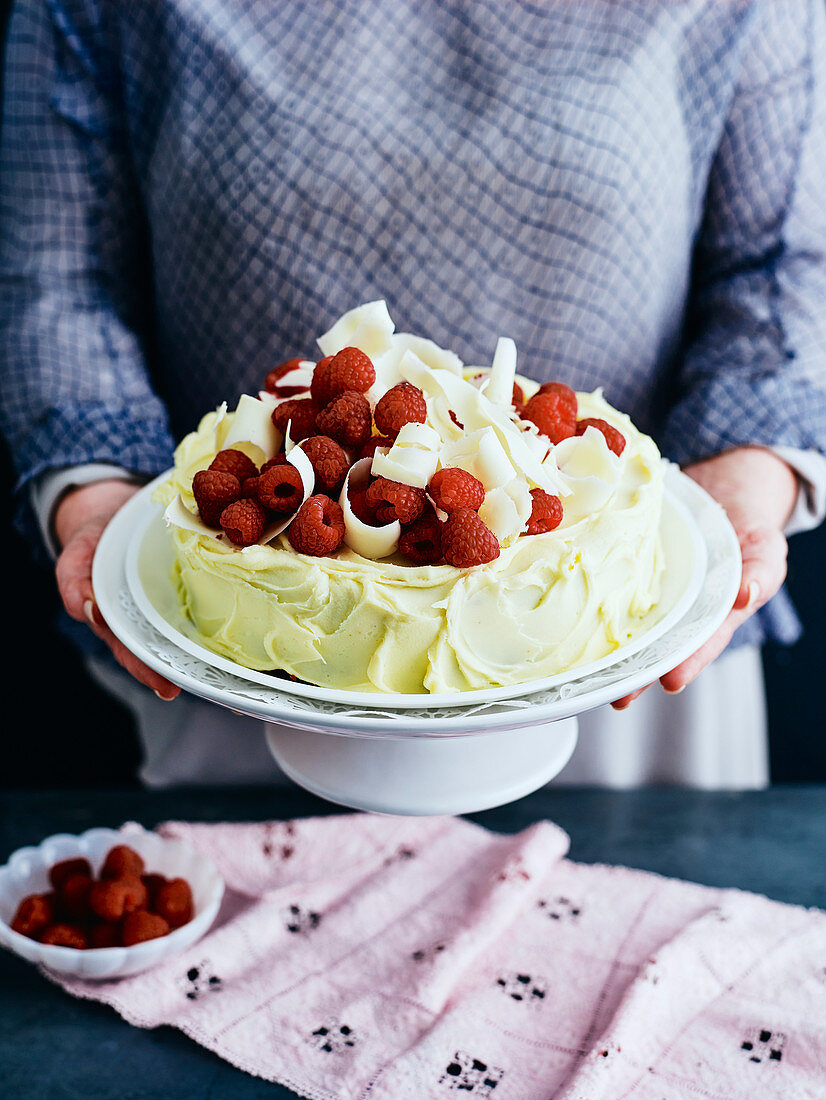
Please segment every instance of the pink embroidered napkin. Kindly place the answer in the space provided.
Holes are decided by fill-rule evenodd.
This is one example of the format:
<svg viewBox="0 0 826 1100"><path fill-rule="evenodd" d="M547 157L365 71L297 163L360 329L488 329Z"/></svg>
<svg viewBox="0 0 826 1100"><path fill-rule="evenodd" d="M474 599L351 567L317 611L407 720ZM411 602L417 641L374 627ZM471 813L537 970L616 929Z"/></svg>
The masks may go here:
<svg viewBox="0 0 826 1100"><path fill-rule="evenodd" d="M458 818L394 818L358 814L271 824L165 825L161 832L182 838L212 856L227 883L225 902L212 930L182 957L136 977L102 983L60 982L73 995L107 1003L137 1026L173 1025L238 1067L315 1100L450 1100L451 1096L504 1100L658 1100L826 1097L826 916L734 890L712 889L618 867L581 865L565 859L569 840L557 826L542 822L516 835L498 835Z"/></svg>

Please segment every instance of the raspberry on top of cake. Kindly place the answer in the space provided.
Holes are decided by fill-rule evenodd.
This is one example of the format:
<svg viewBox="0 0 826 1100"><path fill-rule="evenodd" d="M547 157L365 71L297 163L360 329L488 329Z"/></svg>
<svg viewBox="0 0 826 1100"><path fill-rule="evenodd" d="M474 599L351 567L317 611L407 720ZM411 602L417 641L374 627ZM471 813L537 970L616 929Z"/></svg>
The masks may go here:
<svg viewBox="0 0 826 1100"><path fill-rule="evenodd" d="M232 414L223 406L206 418L177 448L174 474L161 491L166 519L176 530L176 580L184 607L209 646L252 668L280 668L310 682L369 690L444 691L530 680L607 653L630 637L659 594L662 464L655 445L597 393L580 395L560 380L541 385L516 375L516 346L508 337L499 339L489 368L465 366L456 355L422 336L397 333L383 301L351 309L317 340L322 355L317 362L293 358L270 370L258 395L243 395Z"/></svg>

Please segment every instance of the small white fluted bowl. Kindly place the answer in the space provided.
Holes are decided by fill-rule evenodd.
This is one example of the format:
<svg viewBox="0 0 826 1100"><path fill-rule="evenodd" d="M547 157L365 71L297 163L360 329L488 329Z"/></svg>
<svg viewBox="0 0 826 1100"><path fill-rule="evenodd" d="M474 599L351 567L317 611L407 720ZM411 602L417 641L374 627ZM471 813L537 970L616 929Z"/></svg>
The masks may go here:
<svg viewBox="0 0 826 1100"><path fill-rule="evenodd" d="M178 839L169 839L145 830L120 831L95 827L79 835L57 834L47 838L38 847L28 846L15 851L0 871L0 942L18 955L63 977L92 980L118 978L138 973L176 956L203 936L214 921L223 895L224 884L213 862ZM78 856L88 859L96 876L108 851L117 844L128 844L144 858L147 873L158 873L170 878L181 877L187 880L193 892L194 916L188 923L164 936L128 947L78 949L39 943L12 930L10 926L20 901L27 895L48 892L51 888L48 878L49 868L57 862Z"/></svg>

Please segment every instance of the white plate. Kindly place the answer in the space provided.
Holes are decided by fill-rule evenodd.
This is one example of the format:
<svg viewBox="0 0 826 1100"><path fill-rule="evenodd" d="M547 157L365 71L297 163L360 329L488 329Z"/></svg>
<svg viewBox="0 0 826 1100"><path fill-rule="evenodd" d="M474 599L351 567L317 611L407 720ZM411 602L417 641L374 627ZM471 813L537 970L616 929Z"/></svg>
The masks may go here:
<svg viewBox="0 0 826 1100"><path fill-rule="evenodd" d="M135 604L155 629L178 648L210 665L240 678L307 699L379 708L387 703L386 694L333 688L286 680L270 672L249 669L207 648L199 639L195 627L184 614L170 578L174 561L173 533L163 520L162 509L151 499L155 486L168 475L163 475L135 496L126 506L132 532L124 563L126 582ZM706 547L688 508L667 489L663 503L662 534L667 567L658 604L642 621L635 636L621 647L621 657L628 657L652 644L678 623L697 596L706 574ZM562 673L520 684L442 694L417 693L393 695L393 708L428 708L485 703L535 692L566 683L575 677L588 676L616 663L618 650L595 661L584 663Z"/></svg>
<svg viewBox="0 0 826 1100"><path fill-rule="evenodd" d="M210 652L187 635L186 622L176 605L164 549L165 529L151 498L153 484L144 488L114 517L99 543L92 572L97 603L113 632L145 663L187 691L246 714L299 728L358 737L410 738L460 735L548 723L593 708L655 680L697 649L716 630L730 609L739 585L741 560L737 539L722 509L694 482L671 465L666 472L665 540L669 563L661 609L649 633L600 662L544 681L447 696L389 696L341 691L299 684L245 669Z"/></svg>

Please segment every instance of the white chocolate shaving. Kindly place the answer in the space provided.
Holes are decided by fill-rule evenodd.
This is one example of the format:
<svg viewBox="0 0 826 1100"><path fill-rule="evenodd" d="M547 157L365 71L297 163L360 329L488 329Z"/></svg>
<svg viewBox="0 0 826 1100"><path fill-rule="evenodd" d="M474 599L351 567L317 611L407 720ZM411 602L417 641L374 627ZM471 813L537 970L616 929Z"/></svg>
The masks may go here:
<svg viewBox="0 0 826 1100"><path fill-rule="evenodd" d="M566 510L573 514L582 515L594 512L605 507L620 483L622 459L609 449L603 433L590 425L582 436L575 436L561 441L554 449L560 473L568 488L570 494L565 503Z"/></svg>
<svg viewBox="0 0 826 1100"><path fill-rule="evenodd" d="M441 439L439 433L434 429L426 424L409 422L401 427L397 435L394 445L396 447L417 447L431 451L438 452L441 446Z"/></svg>
<svg viewBox="0 0 826 1100"><path fill-rule="evenodd" d="M476 461L479 479L485 487L500 486L508 483L514 476L514 466L492 427L473 434L473 438L478 439Z"/></svg>
<svg viewBox="0 0 826 1100"><path fill-rule="evenodd" d="M398 520L379 527L373 527L360 520L353 511L349 500L348 491L352 477L354 486L364 484L370 475L371 459L367 457L356 462L348 472L339 500L344 516L345 532L344 541L352 549L363 557L376 560L389 556L396 550L401 533L401 526Z"/></svg>
<svg viewBox="0 0 826 1100"><path fill-rule="evenodd" d="M386 450L377 448L372 461L372 473L376 476L382 476L406 484L424 489L438 468L441 443L441 439L437 431L428 425L419 423L406 423L400 430L392 447Z"/></svg>
<svg viewBox="0 0 826 1100"><path fill-rule="evenodd" d="M505 408L510 408L512 404L513 386L516 372L517 352L515 343L510 337L500 337L497 344L488 381L484 389L485 396L495 405Z"/></svg>
<svg viewBox="0 0 826 1100"><path fill-rule="evenodd" d="M226 400L216 409L216 417L213 425L215 449L216 454L222 448L223 444L222 440L226 429L227 405Z"/></svg>
<svg viewBox="0 0 826 1100"><path fill-rule="evenodd" d="M525 529L533 509L533 497L523 478L517 478L504 487L515 504L520 522L520 532Z"/></svg>
<svg viewBox="0 0 826 1100"><path fill-rule="evenodd" d="M453 442L462 437L463 430L451 417L447 402L443 396L427 396L426 401L428 412L428 420L438 432L442 440L446 442Z"/></svg>
<svg viewBox="0 0 826 1100"><path fill-rule="evenodd" d="M492 428L488 427L480 429L462 437L458 441L442 445L440 459L442 467L459 467L470 473L481 481L486 490L504 486L516 475L513 465Z"/></svg>
<svg viewBox="0 0 826 1100"><path fill-rule="evenodd" d="M315 472L309 458L303 449L299 446L293 446L288 454L286 452L286 460L294 466L298 471L301 477L305 493L305 500L311 495L315 485Z"/></svg>
<svg viewBox="0 0 826 1100"><path fill-rule="evenodd" d="M538 428L530 421L521 421L526 426L522 431L523 442L530 448L540 462L543 462L550 456L552 445L548 437L539 432ZM554 463L557 461L553 459Z"/></svg>
<svg viewBox="0 0 826 1100"><path fill-rule="evenodd" d="M223 447L228 448L237 443L249 443L258 448L264 456L264 461L270 459L279 451L283 437L273 423L271 416L272 410L270 406L247 394L243 394L240 398L229 430L223 442Z"/></svg>
<svg viewBox="0 0 826 1100"><path fill-rule="evenodd" d="M379 476L418 488L425 488L438 467L439 457L438 453L414 446L400 447L394 445L383 454L381 449L377 449L372 460L372 474Z"/></svg>
<svg viewBox="0 0 826 1100"><path fill-rule="evenodd" d="M363 304L347 312L324 334L316 339L324 357L336 354L345 347L352 346L357 347L372 359L380 355L390 347L390 340L396 327L390 316L385 301L379 300Z"/></svg>
<svg viewBox="0 0 826 1100"><path fill-rule="evenodd" d="M292 439L291 434L292 420L288 420L285 428L284 445L284 451L288 457L298 444Z"/></svg>
<svg viewBox="0 0 826 1100"><path fill-rule="evenodd" d="M521 525L515 503L504 488L498 487L487 492L482 505L479 509L479 516L496 537L500 544L504 544L509 537L520 532Z"/></svg>
<svg viewBox="0 0 826 1100"><path fill-rule="evenodd" d="M373 360L376 372L376 381L368 394L374 401L381 397L386 391L403 380L400 364L405 355L409 351L416 355L419 360L432 369L440 369L461 376L462 362L456 354L441 347L434 342L426 338L405 333L392 335L389 348Z"/></svg>
<svg viewBox="0 0 826 1100"><path fill-rule="evenodd" d="M190 511L183 502L182 498L179 493L167 506L164 513L164 520L168 526L170 525L202 535L208 536L214 539L222 538L222 532L206 525L199 515Z"/></svg>
<svg viewBox="0 0 826 1100"><path fill-rule="evenodd" d="M503 491L511 502L515 511L515 516L509 529L503 533L500 543L508 545L525 530L533 508L533 500L526 482L521 477L517 477L503 487Z"/></svg>
<svg viewBox="0 0 826 1100"><path fill-rule="evenodd" d="M522 476L552 494L565 495L570 491L560 478L553 459L540 461L533 446L524 442L522 429L514 423L509 412L495 405L468 380L439 370L429 370L413 352L408 351L399 365L406 379L419 387L427 395L434 397L441 396L463 424L467 434L492 427L512 465L514 473Z"/></svg>

